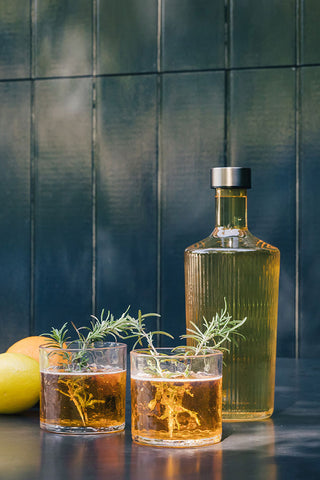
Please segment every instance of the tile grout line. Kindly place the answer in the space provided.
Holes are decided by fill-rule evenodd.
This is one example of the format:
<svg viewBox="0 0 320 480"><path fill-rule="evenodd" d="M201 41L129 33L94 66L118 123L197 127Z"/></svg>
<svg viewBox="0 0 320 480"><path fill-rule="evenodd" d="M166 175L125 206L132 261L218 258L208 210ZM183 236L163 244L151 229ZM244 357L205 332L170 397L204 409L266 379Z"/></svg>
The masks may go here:
<svg viewBox="0 0 320 480"><path fill-rule="evenodd" d="M30 83L30 187L29 185L30 193L30 298L29 303L30 307L29 316L29 334L34 336L35 332L35 191L36 177L35 173L36 167L36 148L35 115L35 51L36 29L36 0L30 0L30 76L31 74Z"/></svg>
<svg viewBox="0 0 320 480"><path fill-rule="evenodd" d="M299 207L300 191L300 180L299 176L300 164L300 114L301 100L300 91L299 91L301 82L300 75L300 71L299 67L296 71L296 110L295 114L296 134L295 148L296 150L296 217L296 230L295 235L296 239L295 264L295 335L295 357L299 359L299 314L300 304L299 299L300 283L299 279L300 263L300 211Z"/></svg>
<svg viewBox="0 0 320 480"><path fill-rule="evenodd" d="M162 4L162 0L158 0L157 22L157 74L161 74L162 58L162 9L164 8Z"/></svg>
<svg viewBox="0 0 320 480"><path fill-rule="evenodd" d="M157 313L161 313L161 237L162 239L161 224L162 211L161 204L162 184L161 165L162 167L161 159L162 154L161 143L161 128L162 106L162 79L161 75L162 51L162 7L163 9L162 0L158 0L158 12L157 35L157 77L156 92L157 102L156 106L157 112L156 129L157 127L156 138L156 157L157 179L157 269L156 292L156 305ZM157 330L161 330L161 317L157 317ZM160 346L160 337L158 334L157 343Z"/></svg>
<svg viewBox="0 0 320 480"><path fill-rule="evenodd" d="M295 253L295 358L299 358L300 353L299 348L300 341L299 316L300 304L299 300L300 294L300 281L299 277L300 269L300 131L301 109L301 94L300 90L301 86L301 69L299 65L301 64L301 53L302 31L302 4L303 0L296 0L296 61L297 67L295 73L295 79L296 83L295 88L295 148L296 188L295 194L296 196L296 217L295 246L296 244Z"/></svg>
<svg viewBox="0 0 320 480"><path fill-rule="evenodd" d="M175 70L167 71L165 70L161 71L161 75L175 75L179 74L183 75L194 74L209 73L222 72L249 71L289 69L291 70L298 67L301 68L306 68L310 67L315 68L320 68L320 63L307 63L299 65L293 64L255 66L218 68L187 70ZM0 78L0 83L15 82L23 82L33 80L40 81L71 79L77 79L92 78L93 74L86 74L82 75L76 75L37 77L6 78ZM96 74L95 78L123 77L146 76L159 75L159 72L156 71L134 72L114 73L104 74Z"/></svg>
<svg viewBox="0 0 320 480"><path fill-rule="evenodd" d="M98 16L97 12L98 6L98 0L93 0L92 21L93 28L92 35L92 140L92 153L91 157L92 179L92 303L91 307L93 316L96 314L96 282L97 260L97 230L96 217L97 213L96 184L97 175L96 174L97 139L97 130L96 89L97 54L97 47L98 25L97 27Z"/></svg>
<svg viewBox="0 0 320 480"><path fill-rule="evenodd" d="M231 0L225 0L224 9L225 7L225 27L224 50L225 63L224 74L224 139L224 166L228 166L230 162L230 97L230 86L231 81L230 66L230 55L231 21L231 8L232 10Z"/></svg>

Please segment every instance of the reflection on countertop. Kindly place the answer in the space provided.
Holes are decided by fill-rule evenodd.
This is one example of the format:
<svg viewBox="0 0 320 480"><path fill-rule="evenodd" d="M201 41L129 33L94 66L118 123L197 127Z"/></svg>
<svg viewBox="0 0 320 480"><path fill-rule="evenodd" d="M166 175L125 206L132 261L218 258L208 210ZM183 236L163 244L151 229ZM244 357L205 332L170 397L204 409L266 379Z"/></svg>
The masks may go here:
<svg viewBox="0 0 320 480"><path fill-rule="evenodd" d="M213 480L277 480L320 479L320 360L307 360L277 359L277 371L275 409L273 417L267 421L227 423L223 425L223 437L221 443L203 448L172 449L143 446L132 443L130 435L129 405L125 432L101 435L65 435L48 433L40 430L39 425L38 411L34 409L21 415L0 416L0 480L56 480L61 478L82 480L181 480Z"/></svg>

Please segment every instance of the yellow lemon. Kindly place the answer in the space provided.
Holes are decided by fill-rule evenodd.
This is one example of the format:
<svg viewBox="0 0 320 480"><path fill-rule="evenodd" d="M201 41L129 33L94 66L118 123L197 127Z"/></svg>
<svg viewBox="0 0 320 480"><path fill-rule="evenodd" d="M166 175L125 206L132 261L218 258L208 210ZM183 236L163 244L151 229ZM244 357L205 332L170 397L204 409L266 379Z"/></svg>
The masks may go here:
<svg viewBox="0 0 320 480"><path fill-rule="evenodd" d="M23 354L5 352L7 353L0 354L0 414L6 414L17 413L32 407L38 401L40 392L40 376L39 365L37 361Z"/></svg>

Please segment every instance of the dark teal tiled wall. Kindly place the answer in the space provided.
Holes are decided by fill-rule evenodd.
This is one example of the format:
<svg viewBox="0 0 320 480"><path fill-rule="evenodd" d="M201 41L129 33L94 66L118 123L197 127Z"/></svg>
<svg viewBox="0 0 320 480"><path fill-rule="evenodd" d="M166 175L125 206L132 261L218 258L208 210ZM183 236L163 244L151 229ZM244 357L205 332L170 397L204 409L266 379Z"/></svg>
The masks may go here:
<svg viewBox="0 0 320 480"><path fill-rule="evenodd" d="M224 35L225 31L224 24L224 0L201 0L197 2L193 0L162 0L162 29L161 34L162 44L161 71L197 70L201 69L205 70L215 68L224 68Z"/></svg>
<svg viewBox="0 0 320 480"><path fill-rule="evenodd" d="M230 39L231 67L259 67L289 65L293 65L295 61L296 39L296 0L229 0L230 8Z"/></svg>
<svg viewBox="0 0 320 480"><path fill-rule="evenodd" d="M78 318L84 315L89 316L91 312L92 286L92 179L91 141L92 121L92 80L88 78L65 78L61 79L40 80L35 82L34 101L34 115L35 119L34 132L34 239L34 320L36 332L47 331L49 326L64 323L71 317Z"/></svg>
<svg viewBox="0 0 320 480"><path fill-rule="evenodd" d="M72 75L90 75L92 72L92 31L93 27L92 14L93 14L91 1L85 0L66 0L62 1L50 0L42 0L35 3L34 41L33 45L34 51L34 68L36 77L64 77Z"/></svg>
<svg viewBox="0 0 320 480"><path fill-rule="evenodd" d="M295 131L295 71L286 68L262 69L231 71L230 118L230 155L232 165L239 166L246 165L252 168L253 180L253 188L248 191L248 227L255 235L278 247L281 253L281 270L278 337L281 350L285 356L294 356L295 334L295 281L296 227L296 173L295 166L296 162L295 149L296 144Z"/></svg>
<svg viewBox="0 0 320 480"><path fill-rule="evenodd" d="M317 0L304 0L301 7L302 9L301 15L302 19L301 26L301 63L305 65L310 64L319 64L320 35L319 23L320 15L320 2Z"/></svg>
<svg viewBox="0 0 320 480"><path fill-rule="evenodd" d="M184 332L183 250L186 246L206 236L212 229L214 221L214 199L209 187L209 168L220 165L244 165L253 168L253 188L249 194L249 225L252 232L281 249L281 267L278 342L278 354L282 356L319 356L316 290L319 283L317 252L318 224L316 211L319 173L320 69L319 3L315 0L216 0L3 0L0 4L0 198L1 202L0 223L0 345L2 350L22 336L42 332L71 320L79 325L89 322L90 313L99 313L103 306L118 314L130 304L134 314L139 309L162 312L160 326L177 335Z"/></svg>
<svg viewBox="0 0 320 480"><path fill-rule="evenodd" d="M146 72L156 72L157 68L157 46L158 4L157 0L97 0L97 7L98 11L97 20L97 46L98 50L97 61L97 74L128 74Z"/></svg>
<svg viewBox="0 0 320 480"><path fill-rule="evenodd" d="M30 76L31 42L30 15L31 15L30 4L30 0L2 0L0 8L0 79L10 79L25 78Z"/></svg>
<svg viewBox="0 0 320 480"><path fill-rule="evenodd" d="M223 165L224 137L224 72L207 72L163 75L162 80L162 103L160 157L161 229L160 247L161 299L161 312L166 312L163 316L162 327L179 335L185 333L184 308L184 269L183 256L184 248L198 240L213 227L214 214L212 192L209 187L209 171L212 163Z"/></svg>
<svg viewBox="0 0 320 480"><path fill-rule="evenodd" d="M300 181L300 259L300 295L299 299L301 307L299 328L299 335L301 346L301 355L307 357L312 355L311 348L319 351L318 341L320 333L320 324L317 311L318 307L318 289L320 282L320 272L318 256L320 225L318 214L318 208L320 201L319 187L320 171L320 140L319 136L320 126L320 66L318 67L306 67L301 70L301 132L300 155L301 160Z"/></svg>
<svg viewBox="0 0 320 480"><path fill-rule="evenodd" d="M30 313L31 285L30 280L31 256L30 180L30 125L31 121L30 98L31 89L30 81L20 82L7 81L0 83L0 160L1 164L0 187L0 226L1 230L0 243L1 272L0 277L0 340L2 348L8 347L14 338L28 335L30 330Z"/></svg>
<svg viewBox="0 0 320 480"><path fill-rule="evenodd" d="M107 306L115 313L120 315L129 305L135 313L140 307L144 311L156 311L157 307L157 119L157 80L155 76L136 75L132 76L100 77L97 82L96 186L96 289L98 311Z"/></svg>

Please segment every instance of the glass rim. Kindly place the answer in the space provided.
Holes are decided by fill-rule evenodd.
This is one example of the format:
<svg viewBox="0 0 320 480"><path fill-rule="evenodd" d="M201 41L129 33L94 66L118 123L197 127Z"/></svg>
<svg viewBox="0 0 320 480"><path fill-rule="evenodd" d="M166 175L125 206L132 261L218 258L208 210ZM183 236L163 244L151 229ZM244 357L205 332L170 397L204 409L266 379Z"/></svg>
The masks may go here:
<svg viewBox="0 0 320 480"><path fill-rule="evenodd" d="M94 345L98 345L93 347L86 347L85 350L87 352L92 352L103 351L123 349L127 349L127 344L119 342L95 342ZM61 352L79 352L84 350L82 348L70 346L71 347L62 348L48 345L44 343L39 346L39 351L45 351L54 352L52 351ZM73 342L78 342L77 340Z"/></svg>
<svg viewBox="0 0 320 480"><path fill-rule="evenodd" d="M214 357L223 357L223 351L213 348L208 347L209 352L205 353L198 354L196 355L192 353L185 355L175 354L174 349L178 350L182 350L186 347L182 346L183 347L161 347L155 349L160 354L156 356L150 353L150 349L146 348L136 349L130 351L130 356L134 357L140 356L146 358L151 357L155 358L159 358L163 360L168 359L196 359ZM169 351L168 355L163 351Z"/></svg>

